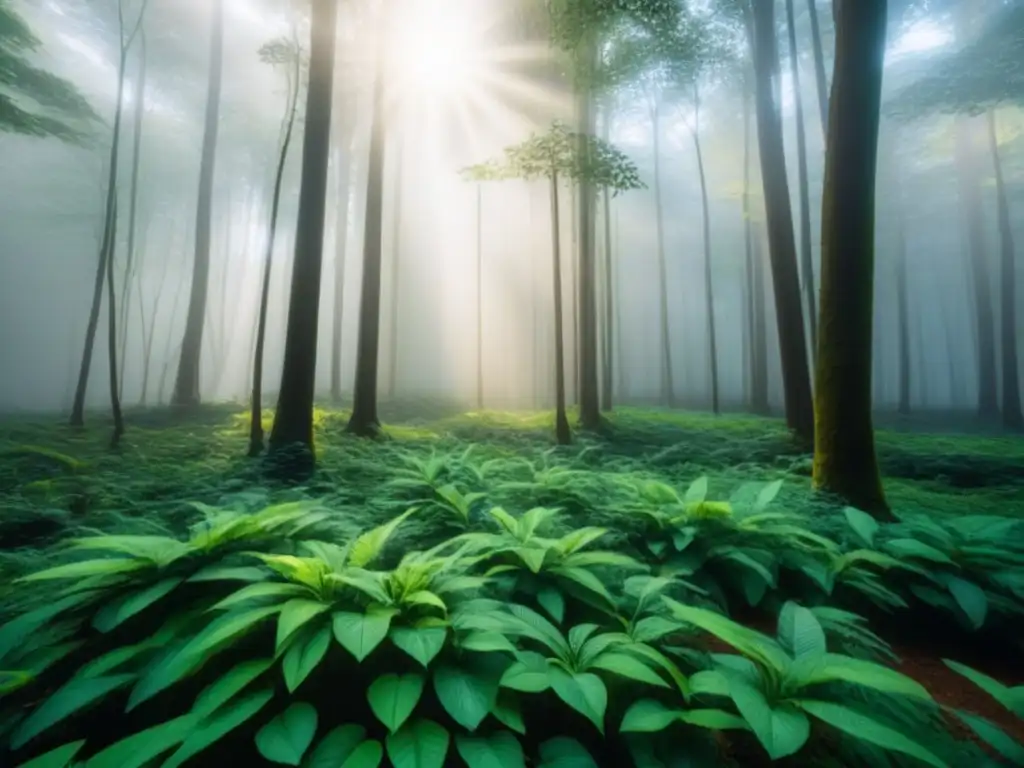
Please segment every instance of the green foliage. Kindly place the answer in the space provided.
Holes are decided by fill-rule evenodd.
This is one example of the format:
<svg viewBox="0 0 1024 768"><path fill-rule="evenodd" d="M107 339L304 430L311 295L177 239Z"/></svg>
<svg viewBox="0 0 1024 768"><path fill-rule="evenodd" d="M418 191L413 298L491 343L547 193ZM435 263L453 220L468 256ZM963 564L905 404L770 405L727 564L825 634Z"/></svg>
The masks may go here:
<svg viewBox="0 0 1024 768"><path fill-rule="evenodd" d="M0 0L0 131L38 137L55 137L71 143L81 143L89 136L90 125L99 119L90 105L73 84L33 65L30 59L42 44L9 0Z"/></svg>

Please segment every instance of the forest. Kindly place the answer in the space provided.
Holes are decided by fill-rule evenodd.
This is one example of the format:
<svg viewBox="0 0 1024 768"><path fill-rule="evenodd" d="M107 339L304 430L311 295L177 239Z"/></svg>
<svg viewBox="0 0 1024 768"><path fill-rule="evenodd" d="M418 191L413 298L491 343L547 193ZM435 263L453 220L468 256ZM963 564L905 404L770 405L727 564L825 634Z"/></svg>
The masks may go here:
<svg viewBox="0 0 1024 768"><path fill-rule="evenodd" d="M1024 236L1024 0L0 0L0 605L0 766L22 768L200 768L283 765L311 768L990 768L1024 765L1024 438L1017 245Z"/></svg>

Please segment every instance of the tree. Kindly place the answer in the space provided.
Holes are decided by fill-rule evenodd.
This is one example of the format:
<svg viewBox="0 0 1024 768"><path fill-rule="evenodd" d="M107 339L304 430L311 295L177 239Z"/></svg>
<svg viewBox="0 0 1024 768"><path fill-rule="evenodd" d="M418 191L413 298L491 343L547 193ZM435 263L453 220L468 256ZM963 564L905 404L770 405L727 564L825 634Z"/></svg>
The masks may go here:
<svg viewBox="0 0 1024 768"><path fill-rule="evenodd" d="M313 421L324 232L334 86L335 54L338 0L326 0L312 4L310 27L310 56L303 142L302 169L292 277L281 384L270 442L271 452L300 445L306 461L313 461Z"/></svg>
<svg viewBox="0 0 1024 768"><path fill-rule="evenodd" d="M260 60L269 65L286 67L287 79L286 108L282 126L282 136L272 196L268 237L265 248L254 352L254 360L250 412L249 456L258 455L263 449L264 432L262 422L262 388L264 352L272 265L283 179L297 114L302 72L302 52L297 39L297 31L293 28L291 39L283 38L264 44L259 51Z"/></svg>
<svg viewBox="0 0 1024 768"><path fill-rule="evenodd" d="M822 216L823 221L820 334L816 368L814 487L840 495L852 505L884 520L891 517L882 487L874 443L871 401L875 190L882 80L887 24L887 0L843 0L836 5L837 40L828 129Z"/></svg>
<svg viewBox="0 0 1024 768"><path fill-rule="evenodd" d="M528 181L542 179L548 182L551 207L551 225L555 342L556 438L560 445L571 443L571 432L566 413L563 321L562 303L563 295L561 275L562 269L559 229L559 190L562 179L577 186L584 179L595 189L609 188L615 194L644 187L636 167L630 159L614 146L590 134L582 141L577 133L570 131L561 122L555 121L545 134L534 134L519 144L506 148L503 161L491 161L465 170L464 175L473 180L523 179Z"/></svg>
<svg viewBox="0 0 1024 768"><path fill-rule="evenodd" d="M31 64L28 57L40 49L41 42L9 0L0 0L0 133L11 133L36 137L54 137L67 142L79 144L89 139L99 117L85 98L73 84Z"/></svg>
<svg viewBox="0 0 1024 768"><path fill-rule="evenodd" d="M785 160L781 118L777 101L777 78L779 67L775 22L775 0L751 0L752 5L747 24L749 42L754 55L756 118L769 240L769 247L782 366L786 418L788 426L801 439L810 441L814 434L814 418L805 330L801 306L799 273Z"/></svg>
<svg viewBox="0 0 1024 768"><path fill-rule="evenodd" d="M104 208L104 226L93 287L93 295L87 323L84 345L70 419L71 426L80 427L84 425L85 401L105 281L116 246L117 202L117 186L122 124L124 108L124 93L128 54L135 38L141 28L147 8L148 0L143 1L134 25L129 26L125 18L123 0L118 0L118 46L119 52L117 72L118 82L112 135L108 161L107 187ZM116 362L112 369L115 378L112 394L116 391ZM119 404L114 410L119 423ZM109 298L111 304L116 300L112 291Z"/></svg>
<svg viewBox="0 0 1024 768"><path fill-rule="evenodd" d="M196 406L201 400L200 378L201 359L209 283L213 193L219 124L223 68L225 0L213 0L211 5L212 21L209 55L208 86L197 205L193 274L187 315L172 403L179 406Z"/></svg>

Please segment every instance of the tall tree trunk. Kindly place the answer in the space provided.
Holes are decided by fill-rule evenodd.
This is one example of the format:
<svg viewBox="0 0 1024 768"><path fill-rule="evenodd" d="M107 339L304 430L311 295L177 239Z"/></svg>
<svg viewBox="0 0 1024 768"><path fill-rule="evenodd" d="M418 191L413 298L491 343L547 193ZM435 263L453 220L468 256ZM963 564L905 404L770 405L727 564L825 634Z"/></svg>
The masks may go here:
<svg viewBox="0 0 1024 768"><path fill-rule="evenodd" d="M113 224L117 214L117 185L121 130L123 114L125 77L128 50L122 44L118 68L118 85L110 153L108 163L108 173L103 234L94 281L92 302L87 322L84 346L69 424L76 427L84 426L85 401L107 269L107 263L115 245L113 239Z"/></svg>
<svg viewBox="0 0 1024 768"><path fill-rule="evenodd" d="M828 83L825 66L817 8L817 0L807 0L810 23L813 54L815 69L815 76L821 123L823 135L827 135L829 106L828 99Z"/></svg>
<svg viewBox="0 0 1024 768"><path fill-rule="evenodd" d="M800 440L811 441L814 435L814 417L796 250L784 150L781 120L775 97L775 74L778 70L778 54L775 36L774 0L754 0L752 17L752 45L755 63L757 122L764 194L768 226L772 272L781 358L787 424Z"/></svg>
<svg viewBox="0 0 1024 768"><path fill-rule="evenodd" d="M333 402L338 403L342 400L342 380L341 371L347 246L350 216L354 207L352 203L352 183L357 176L352 172L355 167L354 152L356 141L354 128L353 135L349 144L347 157L338 153L338 208L336 222L336 236L334 270L334 303L332 309L331 378L331 397Z"/></svg>
<svg viewBox="0 0 1024 768"><path fill-rule="evenodd" d="M483 298L482 287L483 245L482 225L483 221L483 193L482 184L478 182L476 186L476 407L478 411L483 409L484 395L483 338Z"/></svg>
<svg viewBox="0 0 1024 768"><path fill-rule="evenodd" d="M798 164L798 179L800 210L800 252L804 293L807 307L807 323L809 334L810 348L813 352L817 346L817 310L815 296L816 283L814 269L808 171L807 147L805 121L799 71L799 57L794 16L794 0L786 0L786 8L791 68L794 95Z"/></svg>
<svg viewBox="0 0 1024 768"><path fill-rule="evenodd" d="M404 141L402 132L398 131L395 138L396 144L392 232L391 246L392 250L391 277L391 316L390 321L388 399L394 402L397 392L399 353L399 328L401 297L401 237L403 190L402 180L404 153Z"/></svg>
<svg viewBox="0 0 1024 768"><path fill-rule="evenodd" d="M117 207L115 199L114 215L110 223L109 251L106 258L106 273L108 301L108 361L109 391L113 421L113 429L110 446L116 449L124 432L124 426L119 389L117 345L117 314L116 291L114 272L114 259L116 251L116 241Z"/></svg>
<svg viewBox="0 0 1024 768"><path fill-rule="evenodd" d="M1024 417L1022 413L1017 346L1017 329L1015 245L1004 176L998 143L995 110L989 109L987 116L989 142L995 175L998 227L1000 238L1000 309L1001 331L1002 391L1002 422L1008 429L1018 430L1024 428Z"/></svg>
<svg viewBox="0 0 1024 768"><path fill-rule="evenodd" d="M889 169L889 177L896 225L895 266L897 310L898 364L898 413L905 415L909 414L911 409L911 351L909 309L909 296L906 235L906 214L904 204L901 171L895 160L894 143L890 140L886 158Z"/></svg>
<svg viewBox="0 0 1024 768"><path fill-rule="evenodd" d="M760 225L753 239L753 259L752 308L754 321L752 347L752 362L753 368L751 405L754 413L762 415L770 414L769 391L768 355L766 288L765 272L768 235L766 225Z"/></svg>
<svg viewBox="0 0 1024 768"><path fill-rule="evenodd" d="M556 411L556 440L559 445L569 445L572 441L572 435L566 412L566 393L564 349L562 269L559 225L560 221L559 202L558 175L552 172L550 183L552 242L554 315L555 389Z"/></svg>
<svg viewBox="0 0 1024 768"><path fill-rule="evenodd" d="M603 411L611 411L614 403L614 374L616 358L614 352L615 312L615 296L614 261L612 240L610 191L604 187L602 194L604 237L604 314L605 320L603 340L603 378L601 407Z"/></svg>
<svg viewBox="0 0 1024 768"><path fill-rule="evenodd" d="M660 141L661 137L660 110L656 104L651 111L653 147L655 211L656 219L657 256L659 275L659 307L661 330L662 354L662 366L659 399L662 404L673 408L675 403L672 363L670 328L668 309L667 260L665 247L661 176Z"/></svg>
<svg viewBox="0 0 1024 768"><path fill-rule="evenodd" d="M257 456L264 450L264 431L262 421L262 404L264 353L273 257L275 247L280 201L284 175L298 109L298 98L301 87L301 50L296 46L289 83L289 99L273 189L268 233L264 253L261 287L253 355L252 384L250 406L249 456ZM303 181L305 181L305 151L304 153ZM289 329L292 320L289 306ZM315 221L308 226L316 226ZM318 247L322 250L322 241Z"/></svg>
<svg viewBox="0 0 1024 768"><path fill-rule="evenodd" d="M744 169L743 174L742 209L744 232L745 266L747 294L746 320L748 381L749 389L749 406L755 413L766 413L768 409L765 365L766 361L763 352L763 345L759 348L757 342L759 338L764 342L763 281L762 271L759 266L761 256L759 247L755 258L755 242L752 219L750 177L752 154L751 150L752 86L752 69L746 73L743 98Z"/></svg>
<svg viewBox="0 0 1024 768"><path fill-rule="evenodd" d="M338 0L329 0L312 4L309 71L302 156L302 171L296 229L296 238L281 384L270 440L271 452L301 443L309 460L313 458L313 423L321 284L333 99ZM309 466L301 466L300 471L309 470Z"/></svg>
<svg viewBox="0 0 1024 768"><path fill-rule="evenodd" d="M149 310L148 324L146 314L146 305L144 301L141 280L138 284L138 303L143 342L142 373L139 406L144 408L148 403L148 396L156 325L169 271L168 266L170 260L165 258L163 264L156 294Z"/></svg>
<svg viewBox="0 0 1024 768"><path fill-rule="evenodd" d="M813 486L841 496L854 506L881 519L891 519L881 482L874 444L871 397L876 165L888 0L841 0L836 8L837 40L827 145L823 205L821 325L816 373Z"/></svg>
<svg viewBox="0 0 1024 768"><path fill-rule="evenodd" d="M715 415L720 414L720 402L717 339L714 311L711 238L710 217L707 184L702 150L699 134L699 116L700 104L699 85L694 82L694 124L691 131L698 167L702 206L702 235L704 251L704 282L709 349L709 364L711 387L712 410Z"/></svg>
<svg viewBox="0 0 1024 768"><path fill-rule="evenodd" d="M623 339L624 327L622 315L622 303L621 298L614 305L614 342L617 360L621 361L624 357L623 353L624 345ZM616 369L617 375L616 390L624 403L627 393L626 367L620 361ZM614 241L613 252L621 255L621 228L620 209L616 206L614 222ZM617 285L622 283L622 259L618 257L615 261L615 281Z"/></svg>
<svg viewBox="0 0 1024 768"><path fill-rule="evenodd" d="M200 370L207 302L210 262L213 193L222 83L224 36L224 0L214 0L212 7L212 25L210 43L209 75L197 206L194 262L189 304L172 402L176 406L195 406L201 402Z"/></svg>
<svg viewBox="0 0 1024 768"><path fill-rule="evenodd" d="M387 47L384 37L389 33L388 12L382 7L380 25L381 37L378 41L376 61L376 81L373 88L373 96L367 182L363 251L363 267L353 405L353 409L346 431L357 435L371 437L380 434L380 423L377 411L377 395L379 351L382 255L383 172L386 132L384 102L387 73Z"/></svg>

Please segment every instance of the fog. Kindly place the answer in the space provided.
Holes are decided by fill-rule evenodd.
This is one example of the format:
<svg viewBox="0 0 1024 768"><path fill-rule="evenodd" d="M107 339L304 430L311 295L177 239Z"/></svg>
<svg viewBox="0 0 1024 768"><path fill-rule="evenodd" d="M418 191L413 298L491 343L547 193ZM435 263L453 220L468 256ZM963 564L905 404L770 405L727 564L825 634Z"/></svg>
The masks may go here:
<svg viewBox="0 0 1024 768"><path fill-rule="evenodd" d="M476 387L478 299L481 312L485 404L494 408L550 406L554 397L550 194L546 181L467 181L461 171L573 114L570 91L549 73L559 66L541 34L523 23L511 0L409 0L400 21L387 107L380 396L472 399ZM612 234L612 353L617 401L654 404L661 399L663 368L652 104L660 108L660 180L674 404L705 408L711 401L700 177L691 129L698 129L709 198L711 280L721 398L725 408L741 407L749 397L751 332L743 198L744 176L743 63L737 60L703 76L699 104L641 81L619 87L602 108L598 125L635 164L646 187L614 197L607 228L598 201L598 260ZM979 400L978 336L963 194L956 182L955 125L968 119L982 201L982 235L994 317L1000 318L999 248L993 160L986 142L987 118L900 106L961 50L957 17L922 4L892 3L876 206L875 407L893 411L900 403L899 263L905 252L912 408L970 411ZM31 62L74 84L101 118L82 147L50 137L0 134L0 410L67 410L74 394L101 243L118 78L118 0L14 0L41 43ZM151 0L128 58L117 186L116 276L124 405L169 401L182 342L193 264L213 3L208 0ZM272 192L290 90L285 67L262 63L257 52L265 42L295 34L308 41L301 10L273 0L226 0L221 102L214 185L211 268L200 385L204 400L247 400ZM360 300L374 31L359 13L368 0L349 0L340 13L319 333L318 392L329 393L332 346L340 342L343 391L352 391ZM818 255L824 150L806 4L800 1L796 18L800 88L793 84L784 13L778 9L779 90L790 192L799 243L797 96L803 107L814 263ZM285 167L270 290L265 373L266 389L276 391L281 375L302 160L302 129L297 127ZM1024 111L1003 100L993 108L1013 235L1024 240ZM568 370L574 368L574 190L560 189ZM766 332L769 405L781 409L782 387L771 280L765 266L764 312L754 322ZM751 128L751 229L754 250L768 260L755 128ZM109 400L105 308L87 390L87 406L101 409ZM136 202L132 196L137 96L144 42L145 69ZM824 2L819 13L826 62L834 48L831 13ZM129 27L140 13L140 0L121 0ZM336 301L342 305L341 340L331 334ZM343 267L343 292L334 291Z"/></svg>

